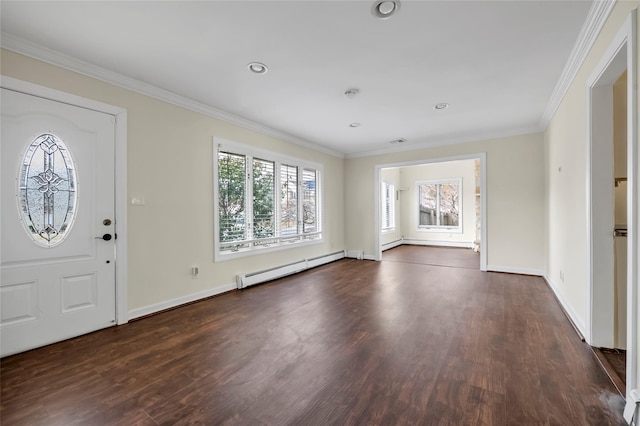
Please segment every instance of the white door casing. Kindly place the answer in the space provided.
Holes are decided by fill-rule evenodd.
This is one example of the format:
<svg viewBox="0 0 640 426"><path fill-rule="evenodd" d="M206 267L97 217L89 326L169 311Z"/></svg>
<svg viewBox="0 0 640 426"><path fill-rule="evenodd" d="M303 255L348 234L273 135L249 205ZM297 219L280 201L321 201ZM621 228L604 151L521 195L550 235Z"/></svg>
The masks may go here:
<svg viewBox="0 0 640 426"><path fill-rule="evenodd" d="M375 232L374 234L376 251L373 260L382 261L381 228L381 213L380 205L382 197L381 192L381 172L383 168L401 167L405 167L435 163L470 160L479 160L480 164L480 189L481 193L480 202L481 237L480 246L480 271L487 271L488 248L487 217L487 186L486 163L486 153L480 152L481 153L437 158L433 158L394 163L382 164L377 164L375 168L374 181L375 185L374 192L374 216Z"/></svg>
<svg viewBox="0 0 640 426"><path fill-rule="evenodd" d="M612 41L589 78L586 85L587 113L587 180L586 184L588 229L588 258L586 263L588 267L588 293L585 337L589 345L611 347L613 343L613 234L611 227L614 221L612 215L613 170L612 151L613 82L627 69L627 254L627 341L626 390L627 406L624 413L628 415L635 407L632 391L638 387L638 342L639 338L638 301L638 241L640 241L639 224L638 168L637 89L637 78L636 11L633 10Z"/></svg>
<svg viewBox="0 0 640 426"><path fill-rule="evenodd" d="M2 136L1 155L2 163L1 269L0 298L2 309L0 313L0 351L3 356L62 340L116 324L115 239L106 240L101 238L105 233L115 237L114 170L115 116L2 88ZM54 246L44 247L35 242L28 229L28 220L22 212L19 184L19 174L28 145L41 134L53 134L64 143L75 166L77 196L75 220L67 230L65 239ZM45 183L55 190L55 181Z"/></svg>

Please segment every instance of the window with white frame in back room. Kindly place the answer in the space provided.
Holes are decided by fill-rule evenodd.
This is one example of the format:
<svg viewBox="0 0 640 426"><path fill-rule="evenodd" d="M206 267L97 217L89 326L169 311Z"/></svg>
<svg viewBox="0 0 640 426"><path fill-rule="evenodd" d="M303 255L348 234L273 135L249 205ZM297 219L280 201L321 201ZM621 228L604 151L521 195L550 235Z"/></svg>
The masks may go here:
<svg viewBox="0 0 640 426"><path fill-rule="evenodd" d="M462 232L461 189L462 191L461 179L430 181L423 181L417 182L418 192L418 228L431 231Z"/></svg>
<svg viewBox="0 0 640 426"><path fill-rule="evenodd" d="M257 250L285 248L295 244L314 241L322 238L320 222L320 167L290 158L281 158L276 154L254 150L248 147L232 145L227 146L217 145L215 170L217 174L214 184L218 198L216 212L217 229L216 256L233 257Z"/></svg>
<svg viewBox="0 0 640 426"><path fill-rule="evenodd" d="M395 227L395 190L394 185L386 182L382 182L381 187L382 198L381 223L381 227L382 231L392 231Z"/></svg>

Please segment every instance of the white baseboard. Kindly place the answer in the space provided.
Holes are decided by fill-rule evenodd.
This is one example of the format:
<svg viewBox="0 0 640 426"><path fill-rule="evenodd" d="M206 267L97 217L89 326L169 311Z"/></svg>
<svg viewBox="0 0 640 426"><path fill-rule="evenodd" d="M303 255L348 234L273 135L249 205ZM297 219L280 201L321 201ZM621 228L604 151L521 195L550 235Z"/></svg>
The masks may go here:
<svg viewBox="0 0 640 426"><path fill-rule="evenodd" d="M346 250L345 253L345 257L350 258L361 260L364 258L364 252L361 250Z"/></svg>
<svg viewBox="0 0 640 426"><path fill-rule="evenodd" d="M363 260L370 260L375 261L376 259L374 255L364 255L363 258Z"/></svg>
<svg viewBox="0 0 640 426"><path fill-rule="evenodd" d="M494 265L487 265L487 272L495 272L510 273L524 275L528 275L544 277L545 274L544 271L535 269L507 267Z"/></svg>
<svg viewBox="0 0 640 426"><path fill-rule="evenodd" d="M128 312L128 320L131 320L171 308L175 307L219 294L236 289L236 283L231 283L189 295L169 300L156 304L134 309Z"/></svg>
<svg viewBox="0 0 640 426"><path fill-rule="evenodd" d="M583 322L579 320L575 312L567 302L566 300L555 284L547 274L544 274L543 277L547 283L554 293L559 302L566 313L570 318L578 332L580 333L582 338L586 338L586 329Z"/></svg>
<svg viewBox="0 0 640 426"><path fill-rule="evenodd" d="M237 290L239 287L237 282L219 286L200 292L151 305L135 309L128 312L128 320L132 320L141 317L172 308L188 303L193 302L232 290ZM295 267L289 271L286 267L277 267L265 272L274 271L275 275L264 278L269 279L290 274L317 267L343 258L344 256L344 251L339 251L334 253L304 260L297 263L303 263L304 267L299 268ZM277 269L287 269L283 272L278 272ZM360 252L362 258L363 254Z"/></svg>
<svg viewBox="0 0 640 426"><path fill-rule="evenodd" d="M458 241L445 241L425 240L409 239L405 239L401 241L403 245L415 245L432 246L445 247L468 248L474 248L474 242Z"/></svg>

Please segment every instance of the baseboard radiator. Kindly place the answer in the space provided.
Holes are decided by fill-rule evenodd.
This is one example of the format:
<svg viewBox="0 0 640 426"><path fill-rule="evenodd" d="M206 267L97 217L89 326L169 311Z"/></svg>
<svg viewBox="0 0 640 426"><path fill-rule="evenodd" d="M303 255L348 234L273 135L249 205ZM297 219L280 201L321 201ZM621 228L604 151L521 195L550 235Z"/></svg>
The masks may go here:
<svg viewBox="0 0 640 426"><path fill-rule="evenodd" d="M381 247L382 251L384 251L404 244L404 239L399 239L386 243L382 244Z"/></svg>
<svg viewBox="0 0 640 426"><path fill-rule="evenodd" d="M344 250L333 253L299 261L285 265L260 271L244 274L238 274L236 278L237 289L241 289L276 279L293 274L325 264L341 259L345 257Z"/></svg>

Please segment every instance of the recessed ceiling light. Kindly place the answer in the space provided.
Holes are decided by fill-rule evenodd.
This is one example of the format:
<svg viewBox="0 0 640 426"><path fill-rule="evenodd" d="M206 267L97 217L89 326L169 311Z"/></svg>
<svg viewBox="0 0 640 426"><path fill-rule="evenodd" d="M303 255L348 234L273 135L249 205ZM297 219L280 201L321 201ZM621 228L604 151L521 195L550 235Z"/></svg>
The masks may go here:
<svg viewBox="0 0 640 426"><path fill-rule="evenodd" d="M351 123L349 126L352 128L356 128L361 126L361 123L353 122L355 123Z"/></svg>
<svg viewBox="0 0 640 426"><path fill-rule="evenodd" d="M441 110L445 109L449 107L449 104L447 103L439 103L435 105L434 106L433 108L437 110Z"/></svg>
<svg viewBox="0 0 640 426"><path fill-rule="evenodd" d="M252 72L258 74L264 74L268 71L268 67L264 64L259 62L252 62L248 64L248 69Z"/></svg>
<svg viewBox="0 0 640 426"><path fill-rule="evenodd" d="M400 1L398 0L393 1L389 0L377 0L374 4L372 8L372 14L376 17L380 19L387 19L399 10L400 6Z"/></svg>

